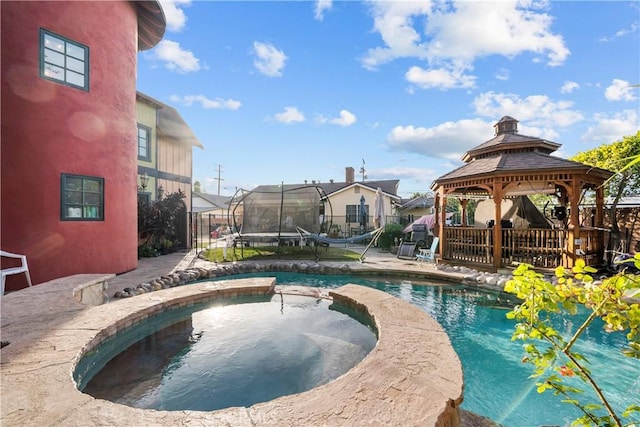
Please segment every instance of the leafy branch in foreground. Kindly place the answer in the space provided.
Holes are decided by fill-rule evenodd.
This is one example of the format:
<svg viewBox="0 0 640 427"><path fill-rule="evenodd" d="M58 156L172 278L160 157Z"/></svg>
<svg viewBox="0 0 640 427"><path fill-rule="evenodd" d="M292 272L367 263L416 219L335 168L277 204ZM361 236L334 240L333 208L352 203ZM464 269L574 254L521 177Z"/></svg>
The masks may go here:
<svg viewBox="0 0 640 427"><path fill-rule="evenodd" d="M555 272L558 281L556 285L545 280L543 275L534 271L532 265L522 264L514 271L513 278L505 286L505 291L516 295L523 301L506 316L517 321L512 339L525 340L524 350L527 354L522 361L534 365L533 377L541 377L541 381L537 383L539 393L549 390L563 397L562 401L576 406L584 415L574 421L572 425L583 426L623 426L623 419L640 413L640 404L632 404L621 414L617 414L596 380L597 375L589 370L589 361L573 347L594 319L603 319L605 331L626 333L626 342L622 352L625 356L640 359L640 308L637 297L640 286L640 276L622 273L598 282L588 275L597 271L585 265L584 261L578 260L571 272L559 266ZM573 333L565 332L566 336L553 327L553 317L577 314L581 306L587 309L588 316ZM565 380L573 377L593 389L600 403L581 403L577 397L583 390ZM640 268L640 255L636 255L634 261Z"/></svg>

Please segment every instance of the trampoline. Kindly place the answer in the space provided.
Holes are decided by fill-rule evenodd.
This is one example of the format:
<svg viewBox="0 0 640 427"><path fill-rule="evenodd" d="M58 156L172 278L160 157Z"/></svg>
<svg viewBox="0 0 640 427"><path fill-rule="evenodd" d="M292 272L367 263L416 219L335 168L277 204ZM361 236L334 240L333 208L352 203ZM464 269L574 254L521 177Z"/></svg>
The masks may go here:
<svg viewBox="0 0 640 427"><path fill-rule="evenodd" d="M318 260L317 245L348 244L371 239L360 259L362 261L367 250L377 239L383 229L379 228L356 238L340 239L329 239L326 235L332 224L333 214L330 202L322 187L315 185L261 185L250 191L238 189L229 203L229 222L238 233L235 240L242 246L258 243L266 244L310 246Z"/></svg>

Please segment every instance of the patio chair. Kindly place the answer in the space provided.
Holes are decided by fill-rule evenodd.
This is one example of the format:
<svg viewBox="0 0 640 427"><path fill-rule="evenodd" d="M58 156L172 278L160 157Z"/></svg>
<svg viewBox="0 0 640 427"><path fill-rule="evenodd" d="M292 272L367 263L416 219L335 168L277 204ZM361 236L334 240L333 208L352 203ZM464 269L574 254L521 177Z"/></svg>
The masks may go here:
<svg viewBox="0 0 640 427"><path fill-rule="evenodd" d="M0 251L0 256L3 257L15 259L19 259L21 262L21 266L9 267L5 269L1 269L1 280L0 297L4 295L5 288L5 284L6 276L11 275L23 273L26 275L28 286L32 286L32 284L28 266L26 256L24 255L16 254L4 251Z"/></svg>
<svg viewBox="0 0 640 427"><path fill-rule="evenodd" d="M419 262L427 261L435 263L435 256L437 248L439 241L439 237L434 237L430 249L420 249L419 253L416 256L416 260Z"/></svg>

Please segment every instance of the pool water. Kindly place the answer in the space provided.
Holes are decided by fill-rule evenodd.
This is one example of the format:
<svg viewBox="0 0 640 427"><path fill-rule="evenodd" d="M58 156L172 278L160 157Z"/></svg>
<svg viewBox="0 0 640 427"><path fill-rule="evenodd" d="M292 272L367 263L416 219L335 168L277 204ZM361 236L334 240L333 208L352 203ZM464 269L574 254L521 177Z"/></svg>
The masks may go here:
<svg viewBox="0 0 640 427"><path fill-rule="evenodd" d="M165 410L194 410L209 411L237 406L249 406L285 395L299 393L316 387L340 376L361 361L375 346L377 339L374 330L352 317L348 308L333 303L329 300L297 295L277 294L265 301L230 300L221 305L177 310L166 317L179 320L174 323L161 316L140 328L148 330L159 324L156 332L142 338L120 353L120 349L129 339L126 335L115 339L121 343L110 343L106 358L118 354L90 379L82 390L92 396L139 408Z"/></svg>
<svg viewBox="0 0 640 427"><path fill-rule="evenodd" d="M511 341L514 323L504 317L509 308L494 295L465 290L464 286L445 286L413 283L397 279L375 280L359 276L335 276L272 272L239 275L231 277L252 277L261 276L276 277L278 284L293 284L327 288L333 288L352 283L382 290L418 306L427 312L441 324L448 334L463 366L465 387L463 409L485 416L506 427L549 426L564 426L582 415L573 405L561 402L561 398L548 391L542 394L536 393L537 378L529 378L532 372L532 365L520 362L523 356L522 341ZM580 352L590 360L592 373L618 412L632 404L640 404L640 361L621 355L620 349L624 342L623 334L608 334L602 331L601 325L595 325L584 334L577 346ZM562 320L556 327L563 330L574 330L579 324L579 318ZM582 402L598 402L584 397ZM586 386L576 383L587 392Z"/></svg>

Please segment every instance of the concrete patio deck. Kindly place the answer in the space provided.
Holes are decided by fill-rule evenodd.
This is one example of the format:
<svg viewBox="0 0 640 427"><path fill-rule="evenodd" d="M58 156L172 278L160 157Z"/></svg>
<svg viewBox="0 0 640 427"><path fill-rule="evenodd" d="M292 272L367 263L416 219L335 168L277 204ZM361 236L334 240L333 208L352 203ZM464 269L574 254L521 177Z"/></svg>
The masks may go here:
<svg viewBox="0 0 640 427"><path fill-rule="evenodd" d="M445 334L436 322L409 304L392 297L380 297L358 289L346 291L345 298L352 298L356 304L364 304L375 319L383 337L373 353L339 380L300 395L288 396L248 408L236 408L212 413L143 411L92 398L76 390L71 377L76 359L100 330L113 329L129 308L135 312L148 305L176 297L187 298L203 293L203 285L179 287L94 307L86 305L99 299L104 283L108 283L107 294L156 278L170 272L194 267L211 268L214 264L197 258L194 252L141 259L136 270L120 275L78 275L10 293L2 297L2 320L1 339L10 343L1 350L0 376L2 397L0 423L6 425L211 425L227 424L232 425L482 425L476 421L460 423L458 407L462 399L462 377L460 363ZM351 269L383 273L402 272L428 278L460 282L464 274L444 273L429 265L400 259L372 249L363 263L351 263ZM343 403L354 402L336 407L334 397L339 395ZM436 346L423 347L425 342L440 343Z"/></svg>

